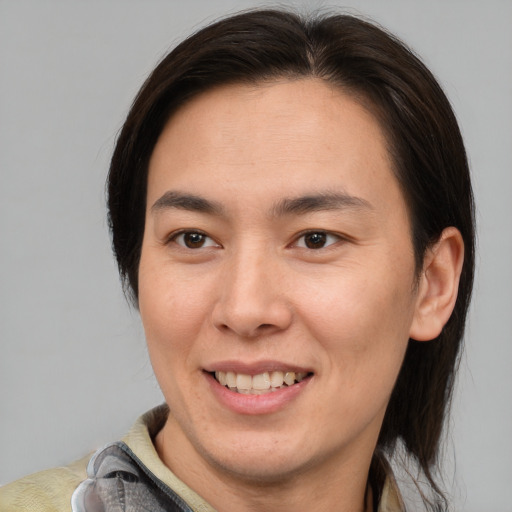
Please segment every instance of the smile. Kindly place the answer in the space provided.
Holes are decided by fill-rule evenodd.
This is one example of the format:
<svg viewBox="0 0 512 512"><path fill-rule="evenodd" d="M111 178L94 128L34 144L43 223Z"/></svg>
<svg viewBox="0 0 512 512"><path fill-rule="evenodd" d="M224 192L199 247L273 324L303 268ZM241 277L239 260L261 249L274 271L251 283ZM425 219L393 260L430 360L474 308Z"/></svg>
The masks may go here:
<svg viewBox="0 0 512 512"><path fill-rule="evenodd" d="M256 375L251 375L229 371L216 371L214 374L216 380L222 385L234 392L244 394L259 395L274 392L286 387L292 386L297 383L299 383L311 374L305 372L279 371L264 372Z"/></svg>

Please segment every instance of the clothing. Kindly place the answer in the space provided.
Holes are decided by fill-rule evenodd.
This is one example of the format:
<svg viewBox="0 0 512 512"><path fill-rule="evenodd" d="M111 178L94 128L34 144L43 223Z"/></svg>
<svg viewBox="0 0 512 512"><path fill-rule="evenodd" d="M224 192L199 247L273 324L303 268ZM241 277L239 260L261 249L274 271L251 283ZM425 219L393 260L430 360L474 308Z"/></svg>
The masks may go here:
<svg viewBox="0 0 512 512"><path fill-rule="evenodd" d="M215 512L215 510L167 468L160 459L151 440L164 425L168 412L167 406L159 406L140 417L123 441L108 445L97 452L65 467L40 472L7 485L0 489L0 511L5 512L94 512L98 511L113 512L133 512L141 510L150 510L154 512ZM371 473L383 476L383 483L379 501L378 512L403 512L403 504L391 471L385 460L377 456L372 463Z"/></svg>

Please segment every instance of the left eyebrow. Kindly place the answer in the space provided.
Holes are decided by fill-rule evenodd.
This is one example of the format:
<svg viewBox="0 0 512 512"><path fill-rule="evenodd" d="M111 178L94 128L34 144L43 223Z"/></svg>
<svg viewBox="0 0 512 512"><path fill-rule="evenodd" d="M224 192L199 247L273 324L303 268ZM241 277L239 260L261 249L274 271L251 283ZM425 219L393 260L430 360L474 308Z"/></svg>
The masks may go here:
<svg viewBox="0 0 512 512"><path fill-rule="evenodd" d="M374 210L373 206L365 199L343 193L335 193L327 192L293 198L285 198L278 202L272 209L271 214L278 217L293 214L304 214L317 211L336 210L348 209L353 210Z"/></svg>

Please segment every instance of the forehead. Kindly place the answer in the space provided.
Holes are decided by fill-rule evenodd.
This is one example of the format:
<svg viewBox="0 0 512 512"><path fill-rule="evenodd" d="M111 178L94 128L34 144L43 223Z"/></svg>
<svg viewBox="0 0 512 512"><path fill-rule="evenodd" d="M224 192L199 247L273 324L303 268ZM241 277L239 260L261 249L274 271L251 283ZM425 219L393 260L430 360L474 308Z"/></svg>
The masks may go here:
<svg viewBox="0 0 512 512"><path fill-rule="evenodd" d="M148 187L148 206L157 199L157 195L170 188L208 195L214 192L231 200L233 194L262 195L278 201L286 188L287 196L303 195L307 188L311 192L336 189L355 196L366 195L365 199L371 202L394 200L398 197L386 197L387 191L401 198L388 151L385 136L374 116L350 95L318 78L301 80L272 82L255 85L230 85L217 88L197 96L174 114L165 127L156 145L150 161Z"/></svg>

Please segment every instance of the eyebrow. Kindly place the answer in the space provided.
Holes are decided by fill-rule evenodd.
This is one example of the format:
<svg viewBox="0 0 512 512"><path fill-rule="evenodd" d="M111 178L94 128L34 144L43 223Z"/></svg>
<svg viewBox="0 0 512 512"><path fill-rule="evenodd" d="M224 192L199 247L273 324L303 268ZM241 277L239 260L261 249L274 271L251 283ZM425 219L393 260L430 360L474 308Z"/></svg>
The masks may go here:
<svg viewBox="0 0 512 512"><path fill-rule="evenodd" d="M338 210L344 209L367 210L374 210L373 206L365 199L358 197L349 195L345 193L327 192L293 198L286 198L278 202L271 211L274 216L283 216L293 214L304 214L317 211Z"/></svg>
<svg viewBox="0 0 512 512"><path fill-rule="evenodd" d="M317 211L338 210L344 209L367 210L373 210L373 206L365 199L343 193L339 193L325 192L291 198L285 198L276 203L270 210L271 216L276 217L281 217L289 215L299 215ZM168 191L161 196L150 208L153 213L169 209L177 209L197 212L220 216L225 214L225 210L222 204L216 201L209 200L197 195L175 191Z"/></svg>
<svg viewBox="0 0 512 512"><path fill-rule="evenodd" d="M178 192L179 191L169 191L164 194L152 205L151 210L154 213L164 210L171 209L176 209L199 212L214 215L221 215L224 213L224 209L222 205L216 201L212 201L196 195Z"/></svg>

